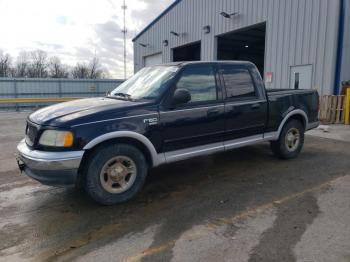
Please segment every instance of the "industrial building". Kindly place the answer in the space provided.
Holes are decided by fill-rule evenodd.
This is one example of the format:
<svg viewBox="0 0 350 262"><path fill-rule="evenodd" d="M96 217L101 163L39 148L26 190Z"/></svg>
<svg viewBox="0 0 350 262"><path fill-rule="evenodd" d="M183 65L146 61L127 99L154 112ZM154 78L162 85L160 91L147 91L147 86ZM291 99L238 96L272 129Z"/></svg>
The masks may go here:
<svg viewBox="0 0 350 262"><path fill-rule="evenodd" d="M338 94L341 90L341 81L350 80L350 0L177 0L133 39L134 45L134 66L135 72L146 66L176 61L215 60L247 60L255 63L262 75L268 88L310 88L317 89L320 94Z"/></svg>

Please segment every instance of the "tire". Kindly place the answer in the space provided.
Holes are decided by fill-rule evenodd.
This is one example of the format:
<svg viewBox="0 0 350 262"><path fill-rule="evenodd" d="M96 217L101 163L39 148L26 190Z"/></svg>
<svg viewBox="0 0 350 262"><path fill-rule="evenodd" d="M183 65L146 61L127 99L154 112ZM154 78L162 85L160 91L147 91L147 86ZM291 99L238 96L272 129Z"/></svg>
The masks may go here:
<svg viewBox="0 0 350 262"><path fill-rule="evenodd" d="M140 190L145 182L148 171L148 166L144 154L137 148L131 145L125 144L113 144L98 148L92 155L88 162L85 174L85 189L89 196L98 203L104 205L112 205L125 202L134 197Z"/></svg>
<svg viewBox="0 0 350 262"><path fill-rule="evenodd" d="M304 134L305 130L301 122L293 119L289 121L285 124L277 141L271 141L271 148L273 153L278 157L282 159L291 159L297 157L301 151L304 143ZM297 135L299 137L295 140Z"/></svg>

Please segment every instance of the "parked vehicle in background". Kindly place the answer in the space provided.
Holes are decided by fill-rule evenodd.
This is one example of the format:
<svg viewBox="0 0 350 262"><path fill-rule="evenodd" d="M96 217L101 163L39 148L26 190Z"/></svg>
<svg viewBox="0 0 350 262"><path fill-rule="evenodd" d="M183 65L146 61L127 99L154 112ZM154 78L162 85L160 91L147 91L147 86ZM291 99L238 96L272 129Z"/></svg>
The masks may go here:
<svg viewBox="0 0 350 262"><path fill-rule="evenodd" d="M279 158L288 159L296 157L303 147L305 131L318 126L318 93L313 90L266 90L258 70L251 62L182 62L144 68L105 97L78 100L55 105L35 111L27 118L26 137L18 145L18 160L20 169L29 176L45 184L54 185L82 185L88 194L99 203L109 205L126 201L133 197L141 188L145 181L149 168L197 156L224 151L265 141L270 141L272 150Z"/></svg>

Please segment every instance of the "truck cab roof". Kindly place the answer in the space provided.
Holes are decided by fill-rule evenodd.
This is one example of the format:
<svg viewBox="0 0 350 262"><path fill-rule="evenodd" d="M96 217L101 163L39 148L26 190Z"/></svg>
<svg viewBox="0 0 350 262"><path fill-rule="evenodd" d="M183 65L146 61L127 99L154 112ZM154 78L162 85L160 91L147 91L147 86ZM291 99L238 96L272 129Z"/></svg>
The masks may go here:
<svg viewBox="0 0 350 262"><path fill-rule="evenodd" d="M186 61L174 62L162 64L153 65L156 66L184 66L189 65L206 64L224 64L241 65L245 65L249 66L254 65L254 64L248 61L229 60L221 61L216 60L212 61Z"/></svg>

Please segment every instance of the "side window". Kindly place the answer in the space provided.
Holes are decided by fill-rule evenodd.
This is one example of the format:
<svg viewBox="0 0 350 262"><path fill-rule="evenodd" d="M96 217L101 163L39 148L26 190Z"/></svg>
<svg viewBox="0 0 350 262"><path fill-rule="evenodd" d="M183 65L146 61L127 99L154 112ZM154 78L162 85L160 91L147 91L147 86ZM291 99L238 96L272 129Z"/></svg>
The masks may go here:
<svg viewBox="0 0 350 262"><path fill-rule="evenodd" d="M257 96L251 75L247 69L228 67L223 67L221 71L223 77L227 95L227 99L235 99L233 98L242 99L253 98Z"/></svg>
<svg viewBox="0 0 350 262"><path fill-rule="evenodd" d="M189 91L191 95L191 102L197 102L212 101L217 100L217 90L213 67L208 65L201 65L197 66L191 66L184 69L181 76L176 85L177 89L181 88Z"/></svg>

